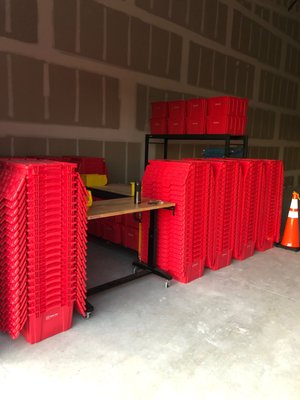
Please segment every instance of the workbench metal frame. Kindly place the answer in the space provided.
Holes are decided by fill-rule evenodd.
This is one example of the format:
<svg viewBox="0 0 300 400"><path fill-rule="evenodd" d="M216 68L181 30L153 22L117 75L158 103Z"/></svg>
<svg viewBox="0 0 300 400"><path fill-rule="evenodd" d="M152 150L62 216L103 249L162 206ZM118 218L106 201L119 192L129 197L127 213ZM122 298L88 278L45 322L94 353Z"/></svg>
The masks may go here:
<svg viewBox="0 0 300 400"><path fill-rule="evenodd" d="M154 274L165 279L165 287L169 287L169 283L172 279L172 275L158 268L156 264L156 235L157 231L156 214L159 209L150 210L150 221L148 239L148 264L140 261L141 260L133 261L133 273L129 275L98 285L87 290L87 297L124 284L140 278L150 274ZM88 188L94 196L109 199L114 199L124 197L130 197L116 193L106 192L99 189ZM95 308L86 300L86 315L88 319ZM162 208L164 209L168 209L175 213L175 207Z"/></svg>
<svg viewBox="0 0 300 400"><path fill-rule="evenodd" d="M149 144L163 144L163 158L166 159L168 158L168 144L170 140L175 141L224 141L225 157L230 157L230 151L233 146L237 146L236 142L242 142L243 152L243 158L246 158L248 153L248 137L243 135L241 136L226 134L168 134L164 135L156 134L145 134L145 169L148 164L149 158Z"/></svg>

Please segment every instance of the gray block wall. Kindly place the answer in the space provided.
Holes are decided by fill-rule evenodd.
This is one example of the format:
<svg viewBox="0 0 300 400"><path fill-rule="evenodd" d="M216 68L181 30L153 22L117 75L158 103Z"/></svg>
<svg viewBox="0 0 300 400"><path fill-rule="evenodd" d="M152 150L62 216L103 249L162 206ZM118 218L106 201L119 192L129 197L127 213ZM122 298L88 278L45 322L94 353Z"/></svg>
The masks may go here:
<svg viewBox="0 0 300 400"><path fill-rule="evenodd" d="M127 182L142 175L144 134L149 131L150 101L233 95L249 97L250 103L247 130L250 140L250 157L283 159L285 166L286 185L295 186L300 182L300 44L300 6L295 6L292 12L288 14L286 0L37 0L0 0L0 155L51 155L68 154L102 156L106 157L112 182ZM172 144L169 154L176 159L201 155L203 144L186 142ZM161 147L151 152L152 157L161 157Z"/></svg>

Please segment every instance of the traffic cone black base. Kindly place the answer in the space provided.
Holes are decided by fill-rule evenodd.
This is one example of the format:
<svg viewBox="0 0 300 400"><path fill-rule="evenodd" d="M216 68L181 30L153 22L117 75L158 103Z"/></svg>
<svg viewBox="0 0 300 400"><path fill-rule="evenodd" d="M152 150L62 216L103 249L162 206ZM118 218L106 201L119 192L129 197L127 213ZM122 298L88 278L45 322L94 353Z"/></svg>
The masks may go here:
<svg viewBox="0 0 300 400"><path fill-rule="evenodd" d="M282 248L288 250L295 251L293 252L298 252L300 251L300 247L291 247L280 244L282 243L276 242L274 244L275 247Z"/></svg>

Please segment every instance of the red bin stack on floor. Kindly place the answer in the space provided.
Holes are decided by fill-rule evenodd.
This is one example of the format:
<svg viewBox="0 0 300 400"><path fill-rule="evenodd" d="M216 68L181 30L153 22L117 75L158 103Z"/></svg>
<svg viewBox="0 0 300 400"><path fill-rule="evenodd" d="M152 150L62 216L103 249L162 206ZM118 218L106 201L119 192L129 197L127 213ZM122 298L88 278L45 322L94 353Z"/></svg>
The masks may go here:
<svg viewBox="0 0 300 400"><path fill-rule="evenodd" d="M177 280L186 283L203 275L206 255L206 236L207 224L201 222L208 210L208 191L205 191L205 185L208 185L210 173L209 163L195 161L151 161L146 170L143 180L143 196L160 199L166 201L176 202L176 211L174 216L170 210L162 210L158 211L157 226L158 230L157 245L157 264L163 269L169 272ZM142 260L148 261L147 247L149 218L142 219Z"/></svg>
<svg viewBox="0 0 300 400"><path fill-rule="evenodd" d="M187 101L187 109L186 130L187 134L206 134L206 126L207 104L207 99L192 99Z"/></svg>
<svg viewBox="0 0 300 400"><path fill-rule="evenodd" d="M176 101L172 101L168 102L168 108L169 112L168 121L168 133L171 134L185 134L186 132L186 109L187 109L185 100L178 100Z"/></svg>
<svg viewBox="0 0 300 400"><path fill-rule="evenodd" d="M239 189L238 196L238 201L236 209L235 239L234 254L234 258L242 260L251 256L254 254L255 244L257 236L258 217L259 207L261 207L259 200L260 200L262 169L262 161L258 160L239 160L238 164L239 168L239 175L237 185Z"/></svg>
<svg viewBox="0 0 300 400"><path fill-rule="evenodd" d="M27 295L26 276L26 205L25 182L25 175L20 171L14 171L0 170L0 179L1 183L0 192L0 219L1 223L0 228L1 239L0 258L0 330L9 333L12 338L16 338L23 327L27 317L27 304L25 300Z"/></svg>
<svg viewBox="0 0 300 400"><path fill-rule="evenodd" d="M168 132L168 112L169 114L168 106L168 102L164 102L163 101L159 102L153 102L151 105L151 112L150 127L151 133L156 134L167 134Z"/></svg>
<svg viewBox="0 0 300 400"><path fill-rule="evenodd" d="M234 244L235 215L237 202L237 176L238 166L236 161L232 160L221 161L213 160L209 162L211 163L212 170L209 193L210 201L210 205L208 215L208 229L207 252L207 261L206 265L211 269L216 270L226 266L231 263Z"/></svg>
<svg viewBox="0 0 300 400"><path fill-rule="evenodd" d="M70 328L74 305L81 314L85 316L86 282L86 192L74 164L44 160L10 159L12 160L0 160L0 171L6 182L1 191L1 232L8 240L4 241L2 263L2 279L6 284L6 290L0 299L1 331L7 331L14 339L22 332L28 342L34 343ZM15 305L9 309L18 311L11 312L5 305L13 303ZM11 191L15 194L9 202Z"/></svg>
<svg viewBox="0 0 300 400"><path fill-rule="evenodd" d="M200 277L203 273L204 266L217 270L230 264L233 258L242 260L253 255L255 249L265 250L273 246L273 242L278 240L280 225L283 182L282 161L239 159L208 159L202 160L188 159L180 161L150 161L143 178L143 196L176 203L175 216L168 210L159 210L157 220L157 265L171 274L176 280L185 283ZM142 219L142 260L147 262L148 258L147 250L149 222L149 216Z"/></svg>
<svg viewBox="0 0 300 400"><path fill-rule="evenodd" d="M273 242L279 242L280 226L281 222L282 200L282 189L284 179L283 166L282 162L278 160L262 160L262 173L261 180L262 182L260 194L260 203L261 205L258 216L257 237L255 248L260 251L264 251L273 247Z"/></svg>

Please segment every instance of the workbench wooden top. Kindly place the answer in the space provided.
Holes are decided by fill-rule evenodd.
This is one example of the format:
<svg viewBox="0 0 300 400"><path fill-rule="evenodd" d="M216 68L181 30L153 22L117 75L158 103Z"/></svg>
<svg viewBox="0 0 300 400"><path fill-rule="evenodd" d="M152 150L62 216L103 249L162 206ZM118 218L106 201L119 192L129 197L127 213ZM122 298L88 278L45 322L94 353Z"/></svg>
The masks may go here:
<svg viewBox="0 0 300 400"><path fill-rule="evenodd" d="M135 204L133 197L125 197L127 198L122 198L99 201L93 202L92 206L88 210L87 214L88 216L88 220L103 218L126 214L141 212L154 210L175 207L175 203L170 202L166 202L152 203L154 201L147 198L143 198L141 204Z"/></svg>

